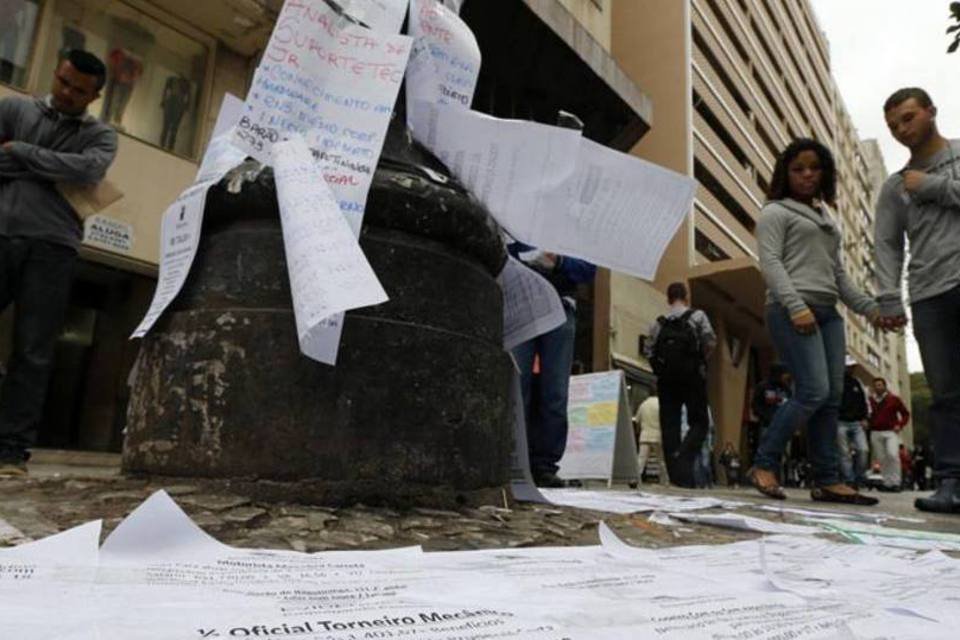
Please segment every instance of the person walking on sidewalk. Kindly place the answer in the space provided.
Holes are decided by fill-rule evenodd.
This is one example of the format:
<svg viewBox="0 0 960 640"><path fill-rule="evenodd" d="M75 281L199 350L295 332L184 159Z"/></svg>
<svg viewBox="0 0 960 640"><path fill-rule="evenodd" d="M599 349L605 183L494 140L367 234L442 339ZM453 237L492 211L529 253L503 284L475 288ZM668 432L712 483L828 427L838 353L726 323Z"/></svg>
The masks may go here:
<svg viewBox="0 0 960 640"><path fill-rule="evenodd" d="M664 460L660 420L660 406L655 385L650 395L639 406L633 420L639 426L638 469L638 478L642 478L646 466L652 453L657 457L659 471L658 478L661 485L669 484L668 476Z"/></svg>
<svg viewBox="0 0 960 640"><path fill-rule="evenodd" d="M910 413L900 398L888 391L885 379L878 377L873 380L874 395L870 399L871 412L869 422L871 446L874 459L880 462L883 483L878 489L882 491L897 492L902 489L902 477L899 450L901 443L900 432L910 419Z"/></svg>
<svg viewBox="0 0 960 640"><path fill-rule="evenodd" d="M35 443L37 427L41 419L56 344L68 304L74 267L83 229L75 210L58 191L57 184L84 185L100 182L114 158L117 150L116 132L86 112L89 104L98 98L107 73L103 64L95 55L76 49L66 54L54 71L51 94L35 99L12 97L0 99L0 311L14 302L13 348L8 371L0 389L0 475L25 475L30 446Z"/></svg>
<svg viewBox="0 0 960 640"><path fill-rule="evenodd" d="M686 286L678 281L668 286L667 297L670 308L667 314L658 318L649 329L649 338L645 343L645 354L650 361L656 375L660 401L660 414L664 453L670 481L677 486L695 488L694 466L709 431L709 422L706 380L706 361L716 346L716 335L704 311L690 308ZM687 411L689 431L684 439L681 434L682 412L684 406Z"/></svg>
<svg viewBox="0 0 960 640"><path fill-rule="evenodd" d="M914 332L932 397L930 410L932 445L936 453L932 474L940 486L932 496L916 499L915 507L924 511L960 513L960 140L949 140L940 134L936 122L937 110L928 93L920 88L904 88L892 94L882 108L892 137L911 151L907 167L889 177L883 185L877 203L875 230L876 269L882 326L888 330L906 326L906 315L902 300L901 284L906 242L910 245L908 279Z"/></svg>
<svg viewBox="0 0 960 640"><path fill-rule="evenodd" d="M852 373L857 363L851 356L846 355L842 397L839 411L838 432L838 441L842 474L845 482L854 486L864 486L869 462L869 448L864 428L869 414L867 395L861 383Z"/></svg>
<svg viewBox="0 0 960 640"><path fill-rule="evenodd" d="M786 498L776 476L788 440L803 424L807 424L808 456L811 464L812 484L811 496L813 500L871 505L878 500L862 495L841 481L837 441L837 422L843 387L845 348L844 320L835 307L839 300L856 313L876 319L877 303L854 287L844 270L840 255L841 235L826 206L835 199L837 175L831 151L815 140L797 139L777 157L767 203L763 208L757 228L760 267L768 288L766 320L773 343L794 379L794 396L775 413L771 424L762 436L753 467L747 474L751 482L762 494L779 499Z"/></svg>

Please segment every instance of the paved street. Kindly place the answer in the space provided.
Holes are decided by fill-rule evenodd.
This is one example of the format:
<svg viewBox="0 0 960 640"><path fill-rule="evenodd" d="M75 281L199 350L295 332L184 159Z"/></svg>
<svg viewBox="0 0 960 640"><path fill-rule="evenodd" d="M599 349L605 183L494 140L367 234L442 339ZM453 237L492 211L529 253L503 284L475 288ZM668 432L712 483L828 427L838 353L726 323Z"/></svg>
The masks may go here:
<svg viewBox="0 0 960 640"><path fill-rule="evenodd" d="M119 475L118 456L39 452L28 479L0 480L0 518L23 535L0 534L0 545L40 538L92 519L103 519L105 534L152 492L165 488L198 524L221 541L238 546L318 551L340 549L385 548L419 544L430 550L582 545L597 543L597 525L602 519L632 545L647 547L723 543L755 537L756 533L689 523L672 527L648 521L648 514L618 515L568 507L527 504L503 504L453 510L413 509L404 511L361 505L337 508L307 505L262 503L233 491L228 483L209 483L192 479L162 481L125 478ZM923 522L888 521L885 526L960 534L960 516L916 513L911 504L918 493L880 494L881 506L872 508L827 505L812 502L807 491L789 489L789 500L783 503L771 503L747 488L692 491L650 485L642 488L649 493L682 496L708 496L754 504L780 504L788 507L845 512L883 513L908 518L923 518ZM791 514L783 515L742 507L736 513L790 523L810 524Z"/></svg>

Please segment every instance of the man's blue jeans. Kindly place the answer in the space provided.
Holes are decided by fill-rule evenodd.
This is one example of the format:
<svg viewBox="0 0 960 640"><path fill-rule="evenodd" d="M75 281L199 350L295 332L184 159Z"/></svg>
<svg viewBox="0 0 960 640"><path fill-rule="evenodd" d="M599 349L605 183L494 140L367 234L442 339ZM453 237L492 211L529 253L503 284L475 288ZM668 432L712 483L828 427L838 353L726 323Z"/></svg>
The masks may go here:
<svg viewBox="0 0 960 640"><path fill-rule="evenodd" d="M787 309L777 303L767 307L767 326L774 344L784 363L793 376L795 388L792 398L779 407L762 436L755 461L755 467L775 472L779 469L784 450L792 435L806 422L807 428L808 449L814 486L829 486L840 482L837 436L838 411L842 395L845 352L844 322L834 306L810 306L818 325L817 332L804 336L794 329Z"/></svg>
<svg viewBox="0 0 960 640"><path fill-rule="evenodd" d="M848 483L859 483L864 482L869 458L869 447L865 431L859 421L838 421L838 444L840 456L840 465L844 481Z"/></svg>
<svg viewBox="0 0 960 640"><path fill-rule="evenodd" d="M931 389L932 401L930 409L934 458L933 473L936 478L960 478L960 286L937 296L911 304L914 333L918 343L926 379Z"/></svg>
<svg viewBox="0 0 960 640"><path fill-rule="evenodd" d="M552 331L516 346L512 351L521 373L521 388L524 402L531 471L535 473L555 473L566 446L568 427L567 411L569 382L573 361L576 325L575 312L565 302L566 322ZM535 396L533 388L533 367L536 354L540 356L540 370L538 384Z"/></svg>

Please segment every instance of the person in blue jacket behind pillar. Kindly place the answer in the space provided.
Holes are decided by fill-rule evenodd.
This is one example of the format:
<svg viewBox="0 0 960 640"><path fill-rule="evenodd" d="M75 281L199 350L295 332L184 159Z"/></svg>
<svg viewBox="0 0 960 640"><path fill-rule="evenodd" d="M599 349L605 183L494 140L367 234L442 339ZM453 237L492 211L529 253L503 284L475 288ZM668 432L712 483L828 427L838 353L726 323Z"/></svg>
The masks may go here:
<svg viewBox="0 0 960 640"><path fill-rule="evenodd" d="M593 282L597 267L587 261L540 251L525 244L515 242L507 246L510 254L547 279L556 289L561 298L566 314L566 322L555 329L514 347L512 351L520 370L527 430L530 464L535 484L544 487L561 487L565 484L556 474L559 462L565 450L568 429L567 408L569 381L573 363L576 328L576 285ZM534 361L539 356L539 384L534 389L533 380Z"/></svg>

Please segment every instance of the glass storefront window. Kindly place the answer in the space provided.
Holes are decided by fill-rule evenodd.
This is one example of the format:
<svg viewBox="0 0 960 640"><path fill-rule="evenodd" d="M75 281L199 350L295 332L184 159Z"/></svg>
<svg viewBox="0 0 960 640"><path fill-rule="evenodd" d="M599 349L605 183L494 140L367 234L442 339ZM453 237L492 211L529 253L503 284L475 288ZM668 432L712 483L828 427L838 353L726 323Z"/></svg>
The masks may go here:
<svg viewBox="0 0 960 640"><path fill-rule="evenodd" d="M23 88L26 84L29 61L40 11L39 0L0 0L0 82Z"/></svg>
<svg viewBox="0 0 960 640"><path fill-rule="evenodd" d="M196 140L201 122L200 113L209 52L206 46L119 1L89 0L55 0L49 40L43 45L41 83L49 80L63 52L72 48L83 48L101 57L108 69L107 83L100 99L90 105L90 111L121 132L180 155L194 157Z"/></svg>

